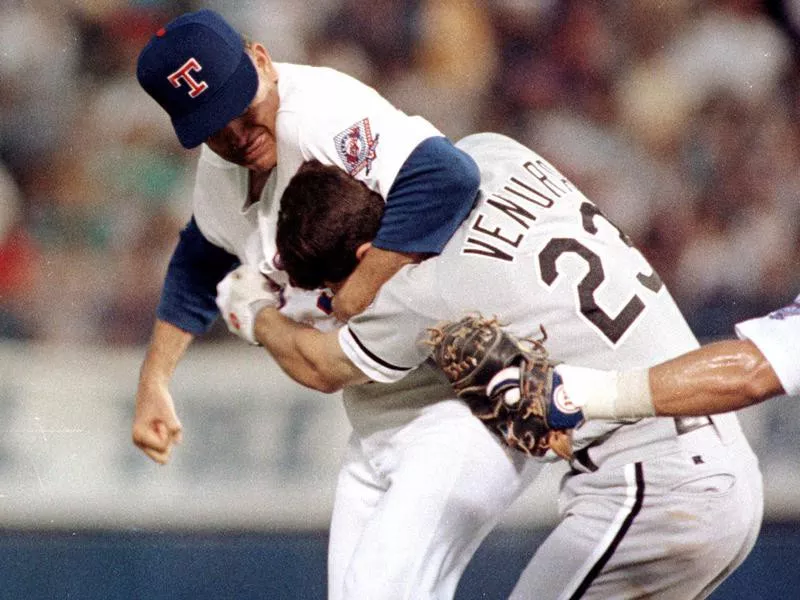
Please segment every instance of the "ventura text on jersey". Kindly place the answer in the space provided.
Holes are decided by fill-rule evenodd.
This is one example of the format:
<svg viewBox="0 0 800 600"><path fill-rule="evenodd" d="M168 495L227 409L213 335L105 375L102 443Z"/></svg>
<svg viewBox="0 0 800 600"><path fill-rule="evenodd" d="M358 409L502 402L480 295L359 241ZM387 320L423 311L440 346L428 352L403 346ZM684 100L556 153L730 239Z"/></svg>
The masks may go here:
<svg viewBox="0 0 800 600"><path fill-rule="evenodd" d="M514 261L514 255L509 253L520 246L532 222L537 219L537 214L552 207L558 199L575 189L572 183L547 162L540 158L523 163L520 176L513 175L503 182L503 186L486 197L473 220L469 233L461 253L481 255L505 261Z"/></svg>

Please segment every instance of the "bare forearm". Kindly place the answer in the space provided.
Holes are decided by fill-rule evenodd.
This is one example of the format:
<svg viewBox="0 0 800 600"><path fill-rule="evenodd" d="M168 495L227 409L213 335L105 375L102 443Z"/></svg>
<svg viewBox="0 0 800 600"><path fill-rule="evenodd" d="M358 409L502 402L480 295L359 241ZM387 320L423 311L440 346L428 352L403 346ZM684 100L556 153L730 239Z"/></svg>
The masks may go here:
<svg viewBox="0 0 800 600"><path fill-rule="evenodd" d="M255 327L255 337L269 352L285 373L302 385L327 393L335 392L347 385L368 380L347 358L339 348L337 331L322 332L314 328L297 322L284 316L275 308L265 308L259 312Z"/></svg>
<svg viewBox="0 0 800 600"><path fill-rule="evenodd" d="M721 413L740 409L783 393L783 388L773 368L754 344L745 340L731 340L710 344L645 370L605 371L559 364L556 370L562 378L566 395L575 406L581 409L582 417L588 420L603 419L635 418L651 416L695 416Z"/></svg>
<svg viewBox="0 0 800 600"><path fill-rule="evenodd" d="M751 342L744 340L730 340L713 343L664 363L650 368L650 388L654 407L657 415L700 415L720 413L743 408L783 393L783 389L774 371L759 350Z"/></svg>
<svg viewBox="0 0 800 600"><path fill-rule="evenodd" d="M333 300L334 313L340 321L345 322L350 318L366 309L376 296L381 286L406 264L419 261L422 256L411 254L394 252L375 247L371 247L366 253L358 266L335 296Z"/></svg>
<svg viewBox="0 0 800 600"><path fill-rule="evenodd" d="M182 441L182 426L176 412L173 400L169 390L169 384L177 366L193 339L193 335L178 328L165 321L157 320L153 332L140 372L132 434L133 443L153 460L161 464L166 464L169 460L173 447Z"/></svg>
<svg viewBox="0 0 800 600"><path fill-rule="evenodd" d="M183 330L165 321L156 320L151 338L140 372L140 382L150 382L162 384L168 383L181 359L194 339L194 335Z"/></svg>

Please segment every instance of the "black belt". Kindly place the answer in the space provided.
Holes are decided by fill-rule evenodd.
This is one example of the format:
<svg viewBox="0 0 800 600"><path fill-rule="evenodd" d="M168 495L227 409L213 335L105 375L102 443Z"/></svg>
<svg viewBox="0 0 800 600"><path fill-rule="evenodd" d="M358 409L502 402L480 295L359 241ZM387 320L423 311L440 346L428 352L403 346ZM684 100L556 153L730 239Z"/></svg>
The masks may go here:
<svg viewBox="0 0 800 600"><path fill-rule="evenodd" d="M712 425L712 420L707 416L701 417L678 417L674 419L676 432L678 437L707 426ZM579 472L593 472L598 470L598 466L593 462L589 455L588 451L595 444L592 444L574 452L571 464L574 471Z"/></svg>
<svg viewBox="0 0 800 600"><path fill-rule="evenodd" d="M706 416L700 417L680 417L674 419L676 431L678 436L683 435L712 424L710 417Z"/></svg>

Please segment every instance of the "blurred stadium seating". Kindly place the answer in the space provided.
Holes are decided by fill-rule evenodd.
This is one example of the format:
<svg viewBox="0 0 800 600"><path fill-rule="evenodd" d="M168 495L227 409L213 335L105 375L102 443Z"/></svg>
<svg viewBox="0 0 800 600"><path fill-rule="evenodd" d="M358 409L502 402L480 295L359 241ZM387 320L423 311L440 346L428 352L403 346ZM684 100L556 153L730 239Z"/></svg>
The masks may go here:
<svg viewBox="0 0 800 600"><path fill-rule="evenodd" d="M218 327L196 347L180 370L174 391L186 428L186 440L170 466L158 469L131 446L129 431L137 373L165 268L179 229L188 217L195 153L182 151L158 107L137 86L133 72L137 52L157 26L182 11L208 6L222 11L250 37L266 43L275 60L331 65L369 82L407 112L426 115L453 139L474 131L497 130L526 142L560 166L645 251L703 341L731 334L733 322L782 306L800 291L800 68L795 2L775 0L608 0L603 2L499 0L280 0L200 1L131 0L6 0L0 4L0 418L0 598L324 598L325 534L337 462L348 429L337 399L296 388L255 349L241 348ZM800 550L800 409L796 398L782 398L746 411L741 418L762 462L767 494L767 524L752 557L714 598L796 598L800 573L794 566ZM459 591L459 599L501 597L554 516L554 506L537 506L523 497L480 551ZM554 469L540 484L555 488L558 474ZM318 443L330 426L335 434Z"/></svg>

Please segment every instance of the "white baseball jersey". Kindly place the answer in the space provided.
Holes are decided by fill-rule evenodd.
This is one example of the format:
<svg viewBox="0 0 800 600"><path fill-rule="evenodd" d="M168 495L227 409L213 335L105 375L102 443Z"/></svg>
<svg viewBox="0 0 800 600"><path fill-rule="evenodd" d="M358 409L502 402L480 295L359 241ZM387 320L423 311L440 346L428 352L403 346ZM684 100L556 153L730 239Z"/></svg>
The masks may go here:
<svg viewBox="0 0 800 600"><path fill-rule="evenodd" d="M304 161L314 158L325 164L338 166L386 197L401 167L416 146L426 138L444 135L423 118L404 114L379 95L375 90L342 73L326 68L280 63L276 63L280 101L276 122L276 132L278 164L270 175L259 202L246 205L249 176L248 169L226 162L203 144L197 171L193 203L194 215L200 230L208 240L240 258L245 263L258 265L261 271L282 285L289 280L275 263L276 252L275 237L279 200L289 181Z"/></svg>
<svg viewBox="0 0 800 600"><path fill-rule="evenodd" d="M745 321L736 325L736 334L743 339L748 339L756 345L772 366L788 395L800 395L800 360L798 360L800 344L800 295L792 304L763 317Z"/></svg>

